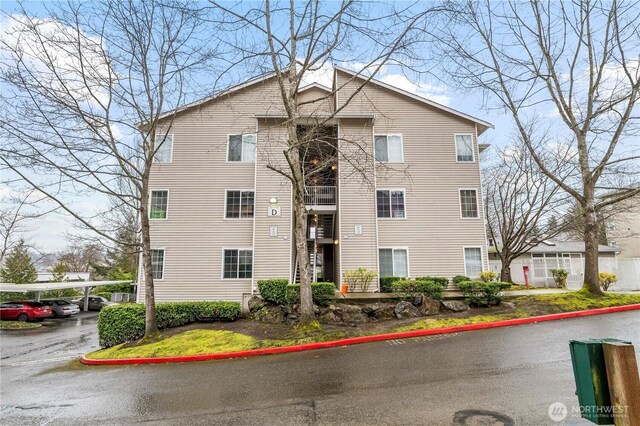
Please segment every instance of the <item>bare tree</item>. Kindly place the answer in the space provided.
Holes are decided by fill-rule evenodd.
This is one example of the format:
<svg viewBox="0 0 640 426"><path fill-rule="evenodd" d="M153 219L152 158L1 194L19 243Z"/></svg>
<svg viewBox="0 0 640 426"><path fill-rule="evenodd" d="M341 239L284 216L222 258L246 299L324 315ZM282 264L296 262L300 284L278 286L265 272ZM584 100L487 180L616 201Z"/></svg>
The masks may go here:
<svg viewBox="0 0 640 426"><path fill-rule="evenodd" d="M188 102L194 72L201 69L211 56L209 39L202 33L203 23L200 13L189 9L187 0L167 1L99 0L94 2L68 2L51 6L43 18L30 16L25 8L9 16L10 23L1 40L4 53L1 60L4 105L0 118L1 135L5 142L0 149L1 163L5 169L52 200L77 221L106 239L117 240L118 234L96 205L106 205L105 199L116 200L122 207L136 211L140 221L140 245L144 275L146 315L145 339L157 335L149 224L149 177L152 166L161 159L164 150L172 142L167 138L173 118L165 113L179 108ZM131 241L113 241L118 244L131 244ZM85 203L78 203L78 197L84 197Z"/></svg>
<svg viewBox="0 0 640 426"><path fill-rule="evenodd" d="M512 282L511 273L511 264L513 260L535 247L543 240L555 237L567 226L567 222L555 220L567 211L570 197L551 179L541 171L522 143L517 143L496 152L491 152L492 161L488 158L483 164L483 171L482 175L488 234L494 241L497 255L501 261L501 281ZM568 176L572 169L563 166L570 161L571 154L569 150L556 153L557 176Z"/></svg>
<svg viewBox="0 0 640 426"><path fill-rule="evenodd" d="M640 148L637 143L638 131L637 101L640 88L640 60L638 53L640 46L640 4L636 1L621 1L577 0L573 2L509 1L499 3L484 1L450 5L457 11L446 14L447 23L437 35L446 73L462 87L483 90L489 102L505 110L513 117L516 127L530 154L540 170L579 203L583 212L585 252L584 288L596 295L602 294L598 281L598 212L638 193ZM557 134L555 144L564 144L576 153L577 173L564 180L546 163L550 147L536 144L537 136L528 131L532 127L541 132ZM615 196L603 197L604 192L614 192Z"/></svg>
<svg viewBox="0 0 640 426"><path fill-rule="evenodd" d="M218 20L229 35L227 42L242 54L237 63L256 63L264 69L275 73L279 92L279 104L276 109L282 110L281 118L273 125L278 127L286 141L281 147L265 147L260 155L267 155L267 167L287 179L292 185L294 223L293 242L300 275L300 322L304 324L314 320L311 284L313 276L307 245L308 213L305 201L307 186L330 176L338 161L349 168L366 183L372 175L373 156L364 138L345 138L330 131L330 125L381 69L389 64L400 65L405 61L417 65L420 60L411 53L421 41L428 18L436 9L422 10L416 14L412 5L405 5L401 11L389 6L350 1L324 3L312 0L283 3L267 1L259 8L232 6L223 2L211 2L218 12ZM343 84L334 86L324 97L311 100L301 100L297 92L304 84L305 76L328 65L341 62L360 63L356 70L356 75ZM333 110L323 110L321 106L347 85L354 85L355 89L349 92Z"/></svg>

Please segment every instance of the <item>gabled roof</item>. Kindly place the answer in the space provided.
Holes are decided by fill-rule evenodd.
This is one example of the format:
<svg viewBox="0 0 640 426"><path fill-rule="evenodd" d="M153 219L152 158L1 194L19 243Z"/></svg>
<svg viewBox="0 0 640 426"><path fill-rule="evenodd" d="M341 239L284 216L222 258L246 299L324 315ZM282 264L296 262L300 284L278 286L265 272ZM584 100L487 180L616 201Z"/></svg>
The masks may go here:
<svg viewBox="0 0 640 426"><path fill-rule="evenodd" d="M333 91L332 89L319 83L314 82L312 83L304 86L298 89L298 93L300 93L309 89L313 88L317 88L323 91L330 93Z"/></svg>
<svg viewBox="0 0 640 426"><path fill-rule="evenodd" d="M445 111L449 113L476 123L478 126L478 135L490 128L494 128L494 125L486 121L446 106L436 102L402 89L396 87L376 79L371 79L369 82L414 99L438 109ZM346 68L334 64L334 69L365 80L368 78L361 73L355 72ZM336 80L334 77L334 83Z"/></svg>
<svg viewBox="0 0 640 426"><path fill-rule="evenodd" d="M494 128L493 124L423 97L375 79L372 79L368 82L419 101L433 107L470 121L478 125L478 135L490 128ZM220 92L185 105L180 108L164 113L159 119L163 119L167 117L201 105L220 97L228 95L251 86L265 81L276 76L276 72L269 72L251 79L243 83L231 87ZM329 93L336 90L336 79L334 76L334 88L332 89L315 82L298 89L298 93L313 88L317 88ZM334 65L334 73L340 71L365 80L367 77L361 74L340 66Z"/></svg>

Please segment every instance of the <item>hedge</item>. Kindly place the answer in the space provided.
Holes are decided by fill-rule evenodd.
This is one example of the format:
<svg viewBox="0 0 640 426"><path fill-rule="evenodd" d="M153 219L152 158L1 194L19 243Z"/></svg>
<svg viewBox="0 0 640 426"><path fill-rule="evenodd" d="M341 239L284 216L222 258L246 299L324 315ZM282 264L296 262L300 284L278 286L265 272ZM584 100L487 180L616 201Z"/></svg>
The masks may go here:
<svg viewBox="0 0 640 426"><path fill-rule="evenodd" d="M486 306L499 305L502 300L502 296L498 293L512 285L510 283L502 282L465 281L464 281L458 284L463 293L468 304L475 306Z"/></svg>
<svg viewBox="0 0 640 426"><path fill-rule="evenodd" d="M422 277L416 277L415 280L418 281L430 281L442 286L442 287L446 289L449 283L449 282L448 278L440 276L426 276Z"/></svg>
<svg viewBox="0 0 640 426"><path fill-rule="evenodd" d="M414 299L419 296L425 296L431 299L440 300L443 298L443 289L442 285L434 283L433 281L413 280L402 280L393 282L393 288L394 292L399 293L404 297Z"/></svg>
<svg viewBox="0 0 640 426"><path fill-rule="evenodd" d="M330 282L316 282L311 284L313 301L319 305L327 305L335 295L336 288L334 283ZM291 284L287 286L287 299L289 303L299 303L300 299L300 284Z"/></svg>
<svg viewBox="0 0 640 426"><path fill-rule="evenodd" d="M141 304L123 304L104 307L100 312L97 323L100 347L105 348L142 338L144 334L145 322L145 306ZM156 321L159 329L165 329L184 325L204 319L212 319L228 321L232 321L240 317L241 307L238 302L188 302L160 303L156 305Z"/></svg>
<svg viewBox="0 0 640 426"><path fill-rule="evenodd" d="M289 283L288 279L270 279L268 280L258 280L257 283L260 294L264 300L279 305L285 305L287 302L287 287Z"/></svg>
<svg viewBox="0 0 640 426"><path fill-rule="evenodd" d="M454 277L453 277L452 281L454 284L458 284L465 281L469 281L472 280L468 277L463 275L458 275Z"/></svg>
<svg viewBox="0 0 640 426"><path fill-rule="evenodd" d="M393 283L397 281L403 280L406 278L402 277L388 276L382 276L384 277L380 277L380 292L385 293L390 293L394 291L393 288Z"/></svg>

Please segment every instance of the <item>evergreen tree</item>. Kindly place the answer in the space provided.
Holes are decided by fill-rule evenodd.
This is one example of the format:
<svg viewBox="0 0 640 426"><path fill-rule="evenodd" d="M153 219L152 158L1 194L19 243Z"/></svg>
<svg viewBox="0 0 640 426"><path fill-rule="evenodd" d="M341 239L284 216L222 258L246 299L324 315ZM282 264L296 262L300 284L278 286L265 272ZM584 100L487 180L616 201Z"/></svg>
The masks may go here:
<svg viewBox="0 0 640 426"><path fill-rule="evenodd" d="M16 283L14 284L34 283L37 279L37 274L31 258L28 253L28 252L25 242L22 238L11 250L9 254L7 255L4 266L0 271L0 277L3 282Z"/></svg>
<svg viewBox="0 0 640 426"><path fill-rule="evenodd" d="M67 271L66 270L65 264L59 261L53 266L52 271L53 276L51 280L53 282L61 282L66 281L65 276Z"/></svg>

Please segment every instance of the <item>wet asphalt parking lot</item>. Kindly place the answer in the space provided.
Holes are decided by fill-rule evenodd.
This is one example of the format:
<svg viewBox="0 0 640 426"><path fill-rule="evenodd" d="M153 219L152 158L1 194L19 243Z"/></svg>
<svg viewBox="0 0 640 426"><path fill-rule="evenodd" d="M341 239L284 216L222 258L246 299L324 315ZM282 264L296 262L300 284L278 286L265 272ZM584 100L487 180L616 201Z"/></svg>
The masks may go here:
<svg viewBox="0 0 640 426"><path fill-rule="evenodd" d="M0 422L4 425L47 424L63 425L148 423L173 425L226 424L283 424L526 425L590 424L571 413L577 402L568 345L570 339L612 337L630 340L640 346L640 312L628 312L457 334L391 341L299 353L232 360L182 364L112 367L87 367L68 363L81 354L97 348L96 314L82 314L74 319L48 321L42 329L0 333ZM559 423L551 421L547 410L553 402L563 402L570 412L567 419Z"/></svg>

